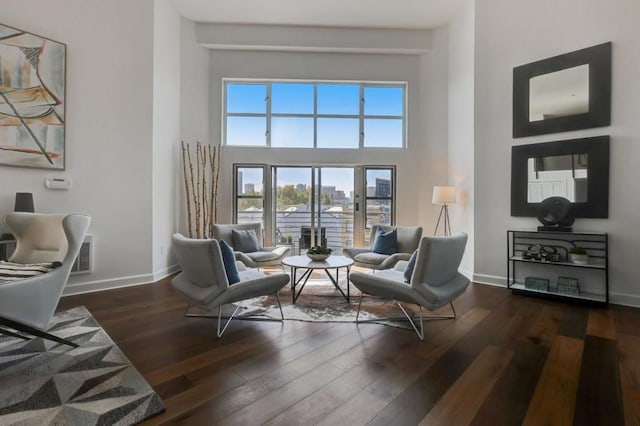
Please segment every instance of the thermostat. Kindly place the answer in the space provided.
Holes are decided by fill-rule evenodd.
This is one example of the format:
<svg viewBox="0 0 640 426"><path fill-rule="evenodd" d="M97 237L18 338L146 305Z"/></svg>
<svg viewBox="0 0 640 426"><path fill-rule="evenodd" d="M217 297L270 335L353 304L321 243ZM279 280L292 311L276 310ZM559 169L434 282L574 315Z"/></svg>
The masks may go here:
<svg viewBox="0 0 640 426"><path fill-rule="evenodd" d="M45 187L49 189L60 190L67 190L71 188L72 183L70 178L64 177L50 177L45 179Z"/></svg>

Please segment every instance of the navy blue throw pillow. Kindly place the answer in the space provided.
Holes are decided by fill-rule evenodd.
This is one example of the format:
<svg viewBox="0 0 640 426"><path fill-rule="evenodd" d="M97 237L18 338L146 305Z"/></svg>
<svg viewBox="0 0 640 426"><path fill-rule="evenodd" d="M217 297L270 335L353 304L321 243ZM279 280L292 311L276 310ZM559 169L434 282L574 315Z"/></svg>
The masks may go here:
<svg viewBox="0 0 640 426"><path fill-rule="evenodd" d="M415 250L411 257L410 258L406 268L404 272L404 279L406 283L410 283L412 274L415 267L416 259L417 261L418 250Z"/></svg>
<svg viewBox="0 0 640 426"><path fill-rule="evenodd" d="M236 263L235 256L233 251L231 247L223 240L219 240L219 244L221 252L226 275L230 285L240 282L240 278Z"/></svg>
<svg viewBox="0 0 640 426"><path fill-rule="evenodd" d="M393 230L385 233L382 228L377 228L376 234L372 250L375 253L381 254L390 255L397 253L397 229L394 228Z"/></svg>

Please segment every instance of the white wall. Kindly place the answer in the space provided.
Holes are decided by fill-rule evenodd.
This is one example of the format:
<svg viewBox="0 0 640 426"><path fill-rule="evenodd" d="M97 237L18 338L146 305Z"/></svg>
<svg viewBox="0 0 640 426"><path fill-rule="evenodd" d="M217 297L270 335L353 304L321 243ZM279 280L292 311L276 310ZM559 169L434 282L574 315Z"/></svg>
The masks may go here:
<svg viewBox="0 0 640 426"><path fill-rule="evenodd" d="M452 232L466 232L468 236L467 247L461 265L462 270L471 278L474 268L474 192L474 71L475 37L474 25L475 13L475 0L465 0L457 14L449 25L448 90L449 101L448 116L448 142L448 183L457 187L457 203L449 207L452 224Z"/></svg>
<svg viewBox="0 0 640 426"><path fill-rule="evenodd" d="M418 153L419 167L414 171L419 177L419 198L418 223L423 226L423 235L432 235L434 231L441 206L432 204L432 191L434 185L446 185L448 181L448 152L449 126L448 111L449 107L448 90L448 78L449 34L447 26L434 31L432 49L420 57L420 76L421 80L420 95L420 105L419 134L425 136L420 145ZM441 223L439 232L443 232Z"/></svg>
<svg viewBox="0 0 640 426"><path fill-rule="evenodd" d="M2 23L67 43L66 136L67 171L61 172L0 166L0 215L12 210L14 193L18 191L33 191L37 210L41 212L85 212L92 216L90 231L94 238L95 269L93 274L72 276L67 292L81 291L111 285L151 281L152 259L152 159L153 65L153 4L152 0L128 1L89 2L82 0L3 0L2 5ZM43 183L45 176L70 176L74 186L68 191L51 191L44 188Z"/></svg>
<svg viewBox="0 0 640 426"><path fill-rule="evenodd" d="M176 219L179 215L178 188L180 141L181 87L181 19L170 0L155 0L154 7L153 49L154 53L153 62L153 154L152 158L153 192L153 206L152 210L153 226L153 237L151 248L153 255L153 267L154 281L163 277L174 270L175 259L171 251L171 236L176 228Z"/></svg>
<svg viewBox="0 0 640 426"><path fill-rule="evenodd" d="M418 220L418 199L422 194L417 172L421 168L433 167L429 161L424 161L417 155L425 139L419 130L423 118L420 108L419 96L420 90L419 61L418 56L398 55L269 52L230 51L211 51L211 134L214 141L219 141L221 137L222 91L222 78L278 78L330 80L408 81L408 149L362 150L331 149L310 151L305 149L278 149L223 147L220 181L220 214L217 221L228 224L232 218L232 163L249 162L283 164L358 164L397 165L398 180L401 184L397 189L397 224L415 224Z"/></svg>
<svg viewBox="0 0 640 426"><path fill-rule="evenodd" d="M181 96L180 105L180 140L193 146L198 141L206 144L213 143L210 134L210 122L211 118L210 109L210 55L209 50L198 45L196 39L195 25L192 21L182 18L181 25L181 43L180 62L182 66L180 77ZM178 182L178 194L174 204L179 208L175 229L184 234L188 233L187 226L185 196L181 157L177 164L180 168L177 174ZM214 138L213 142L220 142Z"/></svg>
<svg viewBox="0 0 640 426"><path fill-rule="evenodd" d="M636 255L640 234L640 200L635 189L640 175L640 103L637 95L640 91L640 31L636 28L640 18L640 3L635 0L620 0L613 2L597 2L588 0L520 2L508 0L483 0L476 9L475 110L475 275L477 280L503 284L506 273L506 230L510 228L534 228L538 224L536 218L514 218L510 216L510 150L512 145L599 135L611 135L609 219L577 219L573 229L608 232L610 236L610 296L614 303L640 305L640 287L637 283ZM608 41L613 42L612 83L612 125L607 127L517 139L512 139L512 73L513 67Z"/></svg>

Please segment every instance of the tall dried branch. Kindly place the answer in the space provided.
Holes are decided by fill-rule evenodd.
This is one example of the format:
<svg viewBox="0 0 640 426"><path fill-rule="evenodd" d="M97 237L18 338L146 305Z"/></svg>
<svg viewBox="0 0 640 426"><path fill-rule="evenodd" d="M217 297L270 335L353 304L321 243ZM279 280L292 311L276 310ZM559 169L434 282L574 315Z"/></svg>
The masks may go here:
<svg viewBox="0 0 640 426"><path fill-rule="evenodd" d="M191 189L191 193L193 196L194 209L198 209L197 208L198 203L197 198L195 191L195 183L194 178L193 165L191 157L191 151L189 146L187 143L187 155L189 167L190 175ZM189 231L190 238L193 238L193 228L190 228ZM197 211L193 213L195 213L197 218ZM196 225L197 228L197 222Z"/></svg>
<svg viewBox="0 0 640 426"><path fill-rule="evenodd" d="M188 148L188 143L185 147L184 141L181 141L182 158L183 168L183 173L185 188L186 200L187 214L187 218L189 237L192 237L192 231L191 233L192 228L191 215L191 198L189 189L188 176L187 174L186 151Z"/></svg>

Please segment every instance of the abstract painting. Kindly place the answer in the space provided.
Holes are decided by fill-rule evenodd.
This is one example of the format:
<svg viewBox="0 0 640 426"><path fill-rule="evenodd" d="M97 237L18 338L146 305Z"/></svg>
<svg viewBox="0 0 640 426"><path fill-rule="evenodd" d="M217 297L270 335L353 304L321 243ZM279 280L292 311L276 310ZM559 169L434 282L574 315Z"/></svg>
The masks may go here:
<svg viewBox="0 0 640 426"><path fill-rule="evenodd" d="M0 24L0 165L65 170L65 97L66 75L66 45L49 39L14 28Z"/></svg>

